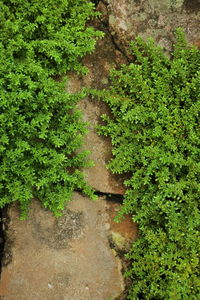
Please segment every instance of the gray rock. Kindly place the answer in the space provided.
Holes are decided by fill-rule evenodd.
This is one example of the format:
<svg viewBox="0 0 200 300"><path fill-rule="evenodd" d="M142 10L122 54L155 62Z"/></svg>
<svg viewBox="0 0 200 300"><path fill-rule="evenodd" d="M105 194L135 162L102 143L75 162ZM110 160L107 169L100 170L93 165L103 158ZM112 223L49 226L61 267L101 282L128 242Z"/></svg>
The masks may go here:
<svg viewBox="0 0 200 300"><path fill-rule="evenodd" d="M198 0L155 0L108 0L109 5L107 6L109 18L108 19L110 32L113 34L116 44L129 56L130 54L127 50L130 41L139 35L146 39L151 36L162 46L167 50L171 49L173 42L173 33L176 27L181 27L185 30L187 38L190 42L194 43L199 40L200 14L200 1Z"/></svg>

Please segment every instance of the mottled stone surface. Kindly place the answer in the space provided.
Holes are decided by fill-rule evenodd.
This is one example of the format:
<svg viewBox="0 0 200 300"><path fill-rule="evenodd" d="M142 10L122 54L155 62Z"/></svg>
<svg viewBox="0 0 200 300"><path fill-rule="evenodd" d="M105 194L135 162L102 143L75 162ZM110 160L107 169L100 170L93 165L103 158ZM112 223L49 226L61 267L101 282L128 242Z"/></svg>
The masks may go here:
<svg viewBox="0 0 200 300"><path fill-rule="evenodd" d="M69 204L61 218L55 219L51 213L40 207L38 202L34 201L27 221L20 221L18 217L18 210L15 205L11 206L8 211L9 220L7 232L7 239L12 243L10 259L3 267L0 285L0 295L3 300L95 300L105 300L109 298L113 299L123 292L124 286L121 270L121 263L118 257L115 257L110 247L108 239L110 228L111 228L109 215L107 211L109 205L105 200L101 199L94 202L76 193L73 201Z"/></svg>
<svg viewBox="0 0 200 300"><path fill-rule="evenodd" d="M173 37L173 33L176 27L181 27L185 30L187 38L190 42L194 43L199 39L200 17L200 1L198 0L143 0L107 0L105 5L108 12L109 29L114 39L118 45L124 52L128 53L127 48L130 41L139 35L145 38L151 36L162 46L167 50L171 49Z"/></svg>

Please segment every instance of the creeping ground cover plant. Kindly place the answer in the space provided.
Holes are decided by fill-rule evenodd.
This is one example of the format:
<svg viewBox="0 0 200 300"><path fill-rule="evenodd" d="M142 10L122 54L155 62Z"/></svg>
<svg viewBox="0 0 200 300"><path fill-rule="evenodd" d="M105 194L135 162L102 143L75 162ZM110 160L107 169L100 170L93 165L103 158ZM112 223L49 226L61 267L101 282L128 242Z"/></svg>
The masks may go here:
<svg viewBox="0 0 200 300"><path fill-rule="evenodd" d="M64 92L64 83L54 81L55 75L62 75L68 71L75 71L84 73L86 71L80 63L80 58L94 49L96 39L102 36L101 33L86 25L87 20L97 15L94 10L94 6L91 1L83 0L0 0L0 133L0 208L16 200L20 204L22 218L27 215L27 210L32 198L36 197L48 208L58 216L61 212L66 201L69 200L74 189L80 189L92 198L93 192L87 185L79 168L87 164L85 157L86 153L76 151L82 143L82 137L86 130L86 124L81 121L80 113L76 108L77 101L83 97L83 93L72 95Z"/></svg>
<svg viewBox="0 0 200 300"><path fill-rule="evenodd" d="M199 230L200 216L199 210L200 194L200 126L199 122L200 102L200 51L196 48L187 44L183 32L177 28L176 39L173 51L169 57L150 39L145 43L139 36L130 46L134 58L132 63L121 66L121 70L113 70L111 74L111 88L106 91L92 91L92 93L99 96L107 103L111 110L111 116L103 115L104 125L100 129L100 133L111 137L113 157L108 165L112 172L121 174L126 173L130 175L125 182L127 189L118 219L127 213L131 213L134 219L139 225L139 236L127 256L131 262L130 270L125 274L132 279L133 284L130 288L128 299L177 300L197 300L200 294L199 262L200 240Z"/></svg>

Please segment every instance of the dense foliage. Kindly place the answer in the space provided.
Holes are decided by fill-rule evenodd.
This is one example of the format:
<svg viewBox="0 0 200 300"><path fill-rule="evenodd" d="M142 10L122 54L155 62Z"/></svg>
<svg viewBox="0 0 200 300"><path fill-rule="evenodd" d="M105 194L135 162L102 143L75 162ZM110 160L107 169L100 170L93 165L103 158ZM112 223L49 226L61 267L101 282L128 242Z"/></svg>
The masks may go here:
<svg viewBox="0 0 200 300"><path fill-rule="evenodd" d="M115 173L124 173L130 176L125 182L127 188L120 217L125 213L131 213L140 228L139 237L133 245L128 257L132 262L132 266L127 275L131 277L133 282L128 299L153 299L196 300L200 294L199 263L199 256L200 244L199 229L200 215L199 210L200 188L200 129L199 122L200 100L200 52L197 48L187 45L182 30L177 30L175 46L170 58L164 54L163 50L155 45L152 39L145 43L140 37L130 45L135 58L134 62L127 65L123 65L120 70L114 70L111 75L111 87L109 91L97 92L108 104L112 112L111 116L104 115L105 126L101 126L101 132L111 137L113 148L113 157L109 164L109 168Z"/></svg>
<svg viewBox="0 0 200 300"><path fill-rule="evenodd" d="M65 203L69 199L73 190L78 188L82 190L88 195L92 195L92 191L86 184L82 175L78 168L86 164L85 153L74 154L81 144L83 134L86 130L86 125L80 120L80 114L76 108L76 103L84 94L70 95L64 91L64 83L54 81L55 75L62 75L67 71L86 72L79 62L81 57L94 49L96 39L102 35L91 27L86 26L87 20L96 15L92 2L85 0L0 0L0 7L0 143L0 207L17 200L21 206L22 217L26 216L28 206L33 197L39 198L43 204L58 216Z"/></svg>

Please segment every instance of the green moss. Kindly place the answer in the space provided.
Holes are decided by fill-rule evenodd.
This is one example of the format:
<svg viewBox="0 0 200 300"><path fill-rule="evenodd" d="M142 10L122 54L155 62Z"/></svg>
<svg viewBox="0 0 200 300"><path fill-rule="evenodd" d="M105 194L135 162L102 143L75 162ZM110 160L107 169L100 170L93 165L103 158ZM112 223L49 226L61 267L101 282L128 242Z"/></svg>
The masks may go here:
<svg viewBox="0 0 200 300"><path fill-rule="evenodd" d="M125 250L127 245L126 239L120 234L116 232L112 232L111 234L113 243L114 243L116 247L120 250Z"/></svg>

